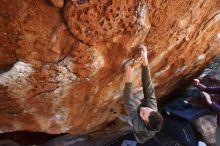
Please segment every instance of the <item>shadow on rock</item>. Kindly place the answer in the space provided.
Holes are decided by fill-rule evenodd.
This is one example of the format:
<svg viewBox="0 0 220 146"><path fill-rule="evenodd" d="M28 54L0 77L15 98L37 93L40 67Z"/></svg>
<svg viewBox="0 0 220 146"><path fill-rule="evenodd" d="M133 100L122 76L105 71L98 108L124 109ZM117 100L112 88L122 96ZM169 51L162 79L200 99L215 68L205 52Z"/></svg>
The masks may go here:
<svg viewBox="0 0 220 146"><path fill-rule="evenodd" d="M22 146L12 141L8 140L1 140L0 142L0 146Z"/></svg>
<svg viewBox="0 0 220 146"><path fill-rule="evenodd" d="M44 144L43 146L68 146L77 145L75 144L80 143L89 139L89 137L85 136L74 136L69 134L65 134L67 135L60 136L53 139Z"/></svg>

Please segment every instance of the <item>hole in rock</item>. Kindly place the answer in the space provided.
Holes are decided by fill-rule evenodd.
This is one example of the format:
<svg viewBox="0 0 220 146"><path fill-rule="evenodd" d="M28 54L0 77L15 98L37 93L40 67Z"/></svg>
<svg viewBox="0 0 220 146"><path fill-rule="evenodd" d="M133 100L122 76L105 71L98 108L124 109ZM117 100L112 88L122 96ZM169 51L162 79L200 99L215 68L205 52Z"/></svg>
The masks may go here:
<svg viewBox="0 0 220 146"><path fill-rule="evenodd" d="M10 70L18 61L16 59L12 61L11 60L10 64L7 64L0 66L0 74L4 73Z"/></svg>

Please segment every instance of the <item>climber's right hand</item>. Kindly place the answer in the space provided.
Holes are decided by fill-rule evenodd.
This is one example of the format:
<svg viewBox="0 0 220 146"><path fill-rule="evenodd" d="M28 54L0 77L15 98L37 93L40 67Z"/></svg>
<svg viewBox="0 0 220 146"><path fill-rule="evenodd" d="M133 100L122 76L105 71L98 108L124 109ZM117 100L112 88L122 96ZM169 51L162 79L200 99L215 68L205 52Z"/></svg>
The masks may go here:
<svg viewBox="0 0 220 146"><path fill-rule="evenodd" d="M133 79L133 68L128 64L127 63L125 67L126 73L126 81L127 83L131 83Z"/></svg>

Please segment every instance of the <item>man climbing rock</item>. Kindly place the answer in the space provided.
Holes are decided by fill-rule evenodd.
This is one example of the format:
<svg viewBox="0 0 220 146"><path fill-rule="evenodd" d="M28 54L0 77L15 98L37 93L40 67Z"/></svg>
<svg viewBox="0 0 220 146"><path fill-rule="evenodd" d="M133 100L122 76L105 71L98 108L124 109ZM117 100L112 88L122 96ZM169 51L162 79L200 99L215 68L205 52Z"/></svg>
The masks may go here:
<svg viewBox="0 0 220 146"><path fill-rule="evenodd" d="M132 90L133 70L131 66L127 64L126 67L126 81L124 91L124 104L128 117L118 114L115 112L113 112L116 116L120 118L121 120L126 121L132 126L134 135L136 139L139 143L143 143L154 136L161 128L163 124L163 119L160 113L158 112L157 103L155 96L155 92L151 79L150 72L147 55L147 48L143 45L140 46L141 52L141 56L143 65L142 66L142 84L143 88L144 98L142 103L137 99L133 97Z"/></svg>

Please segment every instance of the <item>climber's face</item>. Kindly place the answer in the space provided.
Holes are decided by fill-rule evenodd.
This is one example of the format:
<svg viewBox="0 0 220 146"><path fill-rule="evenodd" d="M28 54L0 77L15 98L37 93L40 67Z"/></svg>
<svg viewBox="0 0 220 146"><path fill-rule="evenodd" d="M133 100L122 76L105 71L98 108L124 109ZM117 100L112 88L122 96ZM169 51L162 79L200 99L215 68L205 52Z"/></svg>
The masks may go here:
<svg viewBox="0 0 220 146"><path fill-rule="evenodd" d="M152 111L156 111L148 107L141 107L140 110L139 114L142 119L146 122L150 121L149 120L149 116Z"/></svg>

